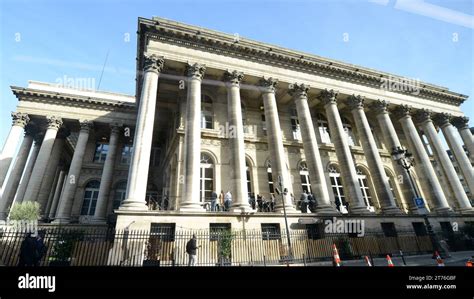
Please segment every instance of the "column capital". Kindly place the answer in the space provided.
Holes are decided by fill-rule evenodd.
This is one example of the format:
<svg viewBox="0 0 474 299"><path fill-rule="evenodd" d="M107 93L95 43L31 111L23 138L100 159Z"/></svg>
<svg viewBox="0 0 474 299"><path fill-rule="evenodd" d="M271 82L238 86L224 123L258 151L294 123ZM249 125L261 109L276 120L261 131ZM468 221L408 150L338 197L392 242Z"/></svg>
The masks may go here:
<svg viewBox="0 0 474 299"><path fill-rule="evenodd" d="M460 130L461 129L469 129L469 117L463 116L459 117L456 117L451 120L451 122L456 128Z"/></svg>
<svg viewBox="0 0 474 299"><path fill-rule="evenodd" d="M295 99L304 97L305 98L307 99L307 93L310 87L308 84L300 83L302 84L295 83L293 84L289 84L289 94L295 98Z"/></svg>
<svg viewBox="0 0 474 299"><path fill-rule="evenodd" d="M28 114L19 112L11 112L12 122L12 126L19 126L24 128L28 123L30 119L29 118Z"/></svg>
<svg viewBox="0 0 474 299"><path fill-rule="evenodd" d="M442 128L452 124L450 122L453 116L448 113L438 113L440 114L436 114L433 118L435 122L438 126Z"/></svg>
<svg viewBox="0 0 474 299"><path fill-rule="evenodd" d="M58 129L62 126L63 122L61 118L54 116L46 116L47 122L47 129L51 129L60 130Z"/></svg>
<svg viewBox="0 0 474 299"><path fill-rule="evenodd" d="M271 77L268 78L264 77L259 80L259 82L260 90L263 92L270 93L274 93L275 91L276 86L279 80Z"/></svg>
<svg viewBox="0 0 474 299"><path fill-rule="evenodd" d="M244 76L243 72L237 71L238 70L231 71L227 70L224 74L224 81L228 83L228 85L233 86L233 85L238 86L239 86L241 81L243 80Z"/></svg>
<svg viewBox="0 0 474 299"><path fill-rule="evenodd" d="M378 115L378 114L389 113L388 108L390 103L387 101L378 99L378 100L375 101L371 103L369 107Z"/></svg>
<svg viewBox="0 0 474 299"><path fill-rule="evenodd" d="M88 133L93 127L93 122L89 120L79 120L80 126L80 131Z"/></svg>
<svg viewBox="0 0 474 299"><path fill-rule="evenodd" d="M399 119L406 117L410 117L411 119L411 111L412 107L407 105L398 105L393 111L395 116Z"/></svg>
<svg viewBox="0 0 474 299"><path fill-rule="evenodd" d="M154 54L150 54L152 55L145 54L144 57L144 66L143 68L145 72L149 72L148 71L152 72L159 73L162 71L164 64L164 58L156 55Z"/></svg>
<svg viewBox="0 0 474 299"><path fill-rule="evenodd" d="M432 121L431 117L433 112L427 109L420 109L422 110L418 110L414 115L415 121L419 123L423 123L428 121Z"/></svg>
<svg viewBox="0 0 474 299"><path fill-rule="evenodd" d="M321 100L324 105L331 104L337 104L337 100L338 92L333 90L334 89L329 90L325 89L326 90L322 90L318 98Z"/></svg>
<svg viewBox="0 0 474 299"><path fill-rule="evenodd" d="M186 68L186 75L191 78L194 79L202 80L205 72L206 70L206 66L203 64L195 63L193 64L187 63Z"/></svg>
<svg viewBox="0 0 474 299"><path fill-rule="evenodd" d="M363 96L357 95L352 95L348 97L346 104L349 106L350 110L361 109L365 108L364 107L364 103L365 99Z"/></svg>

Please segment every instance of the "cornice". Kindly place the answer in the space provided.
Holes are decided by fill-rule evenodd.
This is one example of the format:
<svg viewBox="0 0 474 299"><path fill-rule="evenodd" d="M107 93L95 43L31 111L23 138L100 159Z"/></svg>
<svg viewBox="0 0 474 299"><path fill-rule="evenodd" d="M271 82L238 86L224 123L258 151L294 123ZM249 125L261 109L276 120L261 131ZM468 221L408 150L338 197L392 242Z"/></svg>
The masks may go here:
<svg viewBox="0 0 474 299"><path fill-rule="evenodd" d="M369 86L379 88L386 79L405 80L409 79L390 74L341 62L302 52L292 50L243 38L237 38L232 35L155 17L154 19L138 18L138 32L139 36L137 48L138 52L137 70L142 69L144 48L147 40L151 39L183 47L191 48L214 53L221 55L230 56L298 71ZM419 97L458 106L466 100L467 96L450 91L446 88L426 83L420 81L420 90ZM403 94L403 90L398 93Z"/></svg>

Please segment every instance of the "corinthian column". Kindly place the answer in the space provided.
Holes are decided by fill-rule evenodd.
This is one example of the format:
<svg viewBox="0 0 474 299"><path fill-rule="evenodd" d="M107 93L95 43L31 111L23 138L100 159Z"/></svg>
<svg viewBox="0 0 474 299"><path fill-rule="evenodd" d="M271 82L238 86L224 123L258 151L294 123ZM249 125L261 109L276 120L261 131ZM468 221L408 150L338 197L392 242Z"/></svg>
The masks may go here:
<svg viewBox="0 0 474 299"><path fill-rule="evenodd" d="M281 196L276 196L276 203L275 210L278 212L283 212L284 205L287 212L297 213L290 196L292 192L292 185L288 167L286 162L283 144L282 140L283 140L279 119L275 94L275 87L278 82L276 79L270 78L262 78L260 82L265 114L265 119L267 131L268 144L272 169L272 173L275 183L279 182L276 178L280 177L284 188L288 190L287 194L283 195L284 201L282 202L279 197Z"/></svg>
<svg viewBox="0 0 474 299"><path fill-rule="evenodd" d="M474 138L468 124L469 120L469 118L464 116L462 117L453 118L452 123L458 130L460 134L465 146L470 154L470 158L471 162L474 162Z"/></svg>
<svg viewBox="0 0 474 299"><path fill-rule="evenodd" d="M54 221L56 223L69 223L75 194L77 187L77 183L81 172L83 161L85 151L89 137L89 133L93 125L92 121L86 121L88 120L79 122L81 127L76 145L70 166L68 175L65 179L65 185L63 193L59 203L56 217Z"/></svg>
<svg viewBox="0 0 474 299"><path fill-rule="evenodd" d="M374 182L375 189L381 205L382 213L387 214L401 214L400 209L396 207L395 201L380 157L376 143L374 138L364 110L364 97L351 95L348 100L348 104L351 109L359 135L368 165L370 169L371 176Z"/></svg>
<svg viewBox="0 0 474 299"><path fill-rule="evenodd" d="M133 147L134 147L130 164L127 185L127 194L125 199L119 208L121 210L146 210L146 196L151 150L152 144L154 123L159 74L164 66L164 59L155 55L144 56L144 74L136 123Z"/></svg>
<svg viewBox="0 0 474 299"><path fill-rule="evenodd" d="M30 182L29 183L23 201L35 201L37 200L43 178L45 174L46 169L50 160L51 154L53 147L59 128L63 124L62 119L58 118L54 116L48 116L47 121L48 123L46 132L44 137L42 143L35 165L31 174Z"/></svg>
<svg viewBox="0 0 474 299"><path fill-rule="evenodd" d="M329 127L331 134L331 140L334 145L338 161L341 171L341 175L344 188L349 199L349 209L352 214L365 214L370 212L364 202L353 159L351 153L346 135L344 131L341 118L337 106L337 93L333 90L323 90L320 95L320 99L324 105L326 111Z"/></svg>
<svg viewBox="0 0 474 299"><path fill-rule="evenodd" d="M205 211L201 205L200 200L200 172L201 130L200 122L201 110L201 84L206 68L203 64L187 64L186 75L188 76L187 85L187 93L186 116L184 150L184 187L179 209L181 211L194 212Z"/></svg>
<svg viewBox="0 0 474 299"><path fill-rule="evenodd" d="M474 172L469 159L466 154L460 142L456 137L456 133L454 127L450 124L451 115L444 113L442 114L438 114L435 118L435 120L440 127L447 142L449 147L452 151L457 162L460 168L466 182L472 194L474 194Z"/></svg>
<svg viewBox="0 0 474 299"><path fill-rule="evenodd" d="M382 133L385 145L390 152L395 148L402 147L395 129L389 115L388 106L389 104L385 101L378 100L371 105L371 108L375 111L378 123ZM399 164L395 161L392 160L392 164L394 168L395 172L397 176L402 178L402 184L400 184L403 196L408 206L408 212L411 214L419 214L419 210L415 203L416 194L413 188L418 188L415 186L411 187L411 181L406 170Z"/></svg>
<svg viewBox="0 0 474 299"><path fill-rule="evenodd" d="M333 214L338 212L331 204L322 162L310 111L308 104L307 91L310 89L308 85L295 83L289 86L289 92L292 96L295 102L301 133L306 161L308 166L311 186L311 190L314 191L316 203L317 201L316 213L321 214Z"/></svg>
<svg viewBox="0 0 474 299"><path fill-rule="evenodd" d="M436 160L442 167L446 175L447 180L452 190L459 205L459 211L462 213L473 213L474 211L467 196L451 161L447 153L442 144L431 118L431 112L427 110L423 109L417 113L417 119L421 124L422 128L430 143L434 152Z"/></svg>
<svg viewBox="0 0 474 299"><path fill-rule="evenodd" d="M425 194L434 206L434 211L439 214L444 214L452 211L447 201L427 153L411 117L410 112L411 108L406 105L397 107L396 113L402 126L403 131L406 138L415 158L418 176Z"/></svg>
<svg viewBox="0 0 474 299"><path fill-rule="evenodd" d="M17 145L20 140L22 134L26 125L29 121L28 115L24 113L13 112L11 113L12 119L12 125L11 127L0 156L0 187L2 187L15 152Z"/></svg>
<svg viewBox="0 0 474 299"><path fill-rule="evenodd" d="M6 182L3 191L3 193L0 198L0 220L6 220L10 207L12 203L20 181L23 172L26 164L29 152L30 152L33 141L33 136L35 132L34 128L29 124L25 129L25 135L22 142L8 180Z"/></svg>
<svg viewBox="0 0 474 299"><path fill-rule="evenodd" d="M38 133L33 137L34 141L33 148L29 156L27 164L25 169L24 169L22 177L15 198L15 202L20 203L22 202L28 186L33 168L35 164L37 157L41 147L42 141L45 133Z"/></svg>
<svg viewBox="0 0 474 299"><path fill-rule="evenodd" d="M226 72L224 78L226 82L227 92L228 119L230 128L233 128L234 135L229 137L230 145L232 153L231 163L231 167L233 170L231 180L233 199L231 210L235 212L243 212L251 210L248 200L248 194L246 174L244 138L240 92L240 83L244 76L242 72L234 71L232 72Z"/></svg>
<svg viewBox="0 0 474 299"><path fill-rule="evenodd" d="M96 207L93 222L105 222L106 220L107 205L110 193L110 189L112 184L115 165L116 156L118 151L118 146L120 131L121 129L119 125L113 124L111 127L111 131L109 141L109 145L107 154L102 173L100 187Z"/></svg>

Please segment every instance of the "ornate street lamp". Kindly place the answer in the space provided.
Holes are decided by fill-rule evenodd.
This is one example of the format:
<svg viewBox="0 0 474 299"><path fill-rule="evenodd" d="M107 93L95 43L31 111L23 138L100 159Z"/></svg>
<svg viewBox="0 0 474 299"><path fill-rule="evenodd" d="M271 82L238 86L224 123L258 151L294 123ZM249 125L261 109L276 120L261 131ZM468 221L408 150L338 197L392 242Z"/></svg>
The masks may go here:
<svg viewBox="0 0 474 299"><path fill-rule="evenodd" d="M417 200L423 200L417 189L414 181L410 171L410 168L415 165L415 161L413 155L406 149L402 147L398 146L393 148L393 150L391 154L394 161L395 161L404 168L406 172L409 179L410 188L412 189L414 194L415 194L416 198L414 198L415 206L418 207ZM428 235L432 244L434 250L437 251L441 248L431 225L428 218L427 213L423 213L423 216Z"/></svg>
<svg viewBox="0 0 474 299"><path fill-rule="evenodd" d="M293 259L293 253L291 243L290 233L289 228L286 211L285 202L285 198L283 198L287 195L288 191L287 188L284 188L282 180L282 178L279 174L278 179L279 185L283 192L281 192L277 187L275 191L279 194L281 194L283 207L284 216L286 229L287 240L289 248L289 253L288 262L292 261Z"/></svg>

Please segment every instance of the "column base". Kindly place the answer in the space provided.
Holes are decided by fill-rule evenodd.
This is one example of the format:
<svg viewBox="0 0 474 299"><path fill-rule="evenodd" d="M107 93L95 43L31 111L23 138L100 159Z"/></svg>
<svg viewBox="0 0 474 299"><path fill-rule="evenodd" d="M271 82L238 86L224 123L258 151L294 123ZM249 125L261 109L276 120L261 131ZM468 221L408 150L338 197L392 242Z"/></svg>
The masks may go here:
<svg viewBox="0 0 474 299"><path fill-rule="evenodd" d="M291 205L286 205L285 208L287 214L300 214L301 212ZM278 206L276 207L275 208L275 213L279 213L283 214L284 212L283 206Z"/></svg>
<svg viewBox="0 0 474 299"><path fill-rule="evenodd" d="M58 218L54 219L51 223L56 224L69 224L70 222L70 218Z"/></svg>
<svg viewBox="0 0 474 299"><path fill-rule="evenodd" d="M455 213L452 209L448 207L443 207L445 208L437 208L433 209L433 212L438 215L445 215L447 216L455 214Z"/></svg>
<svg viewBox="0 0 474 299"><path fill-rule="evenodd" d="M245 204L238 204L236 205L232 205L230 209L231 212L238 212L242 213L247 212L256 212L249 206L251 205Z"/></svg>
<svg viewBox="0 0 474 299"><path fill-rule="evenodd" d="M341 215L341 214L337 209L330 205L319 205L315 207L315 214L320 215Z"/></svg>
<svg viewBox="0 0 474 299"><path fill-rule="evenodd" d="M127 199L120 205L119 210L134 210L139 211L148 210L148 208L145 203L144 201L139 201L132 199Z"/></svg>
<svg viewBox="0 0 474 299"><path fill-rule="evenodd" d="M462 214L463 215L474 215L474 208L459 208L461 209L457 209L456 212L458 212Z"/></svg>
<svg viewBox="0 0 474 299"><path fill-rule="evenodd" d="M97 224L105 224L107 222L106 218L94 218L92 219L91 219L90 223Z"/></svg>
<svg viewBox="0 0 474 299"><path fill-rule="evenodd" d="M387 215L402 215L404 214L398 207L394 206L390 206L388 207L384 207L380 210L382 210L382 214Z"/></svg>
<svg viewBox="0 0 474 299"><path fill-rule="evenodd" d="M375 213L368 210L366 206L357 206L355 207L349 208L349 214L356 215L360 215L375 214Z"/></svg>
<svg viewBox="0 0 474 299"><path fill-rule="evenodd" d="M190 203L182 203L180 206L179 211L182 212L205 212L206 210L200 203L192 202Z"/></svg>

